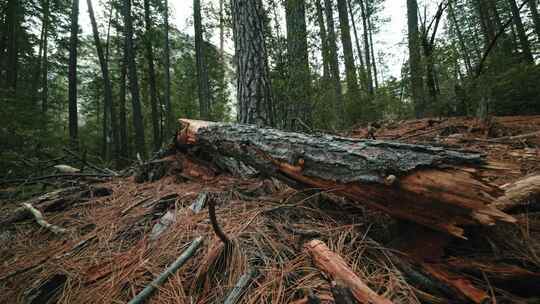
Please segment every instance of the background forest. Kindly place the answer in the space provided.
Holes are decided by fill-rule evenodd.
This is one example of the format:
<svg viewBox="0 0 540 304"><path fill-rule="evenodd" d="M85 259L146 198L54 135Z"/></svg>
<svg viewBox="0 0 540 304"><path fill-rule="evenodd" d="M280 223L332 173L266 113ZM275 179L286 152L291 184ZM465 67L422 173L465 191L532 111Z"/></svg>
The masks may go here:
<svg viewBox="0 0 540 304"><path fill-rule="evenodd" d="M259 90L247 97L263 101L266 108L264 124L284 129L308 132L316 130L339 131L376 121L441 116L478 116L540 113L540 20L537 0L407 0L407 40L409 53L401 68L401 77L384 77L388 63L383 52L376 52L374 36L388 20L380 15L387 0L271 0L193 1L192 19L194 32L182 32L169 23L170 8L166 0L85 0L89 11L79 11L79 0L3 0L0 5L0 173L3 177L23 175L25 168L42 160L56 158L66 147L91 160L119 168L126 166L138 156L145 159L171 141L179 117L261 124L241 102L246 98L241 76L253 72L263 80ZM246 62L241 52L244 41L253 41L261 50ZM92 22L92 35L82 35L79 20L82 14L88 14ZM235 44L237 54L227 51L226 44Z"/></svg>

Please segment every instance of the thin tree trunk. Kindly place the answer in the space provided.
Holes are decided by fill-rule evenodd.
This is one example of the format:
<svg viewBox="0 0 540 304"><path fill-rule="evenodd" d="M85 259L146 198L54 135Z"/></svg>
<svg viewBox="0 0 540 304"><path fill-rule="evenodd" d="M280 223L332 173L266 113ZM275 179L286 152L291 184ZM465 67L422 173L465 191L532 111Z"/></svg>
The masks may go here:
<svg viewBox="0 0 540 304"><path fill-rule="evenodd" d="M49 0L45 0L44 13L43 11L44 17L44 25L43 48L42 64L41 81L41 88L42 86L41 99L42 113L44 120L44 127L46 127L46 113L48 109L48 43L49 21Z"/></svg>
<svg viewBox="0 0 540 304"><path fill-rule="evenodd" d="M129 156L128 153L128 143L127 120L126 99L126 95L127 91L126 88L127 66L128 61L125 41L122 45L122 52L118 52L122 54L122 57L119 61L121 62L120 67L119 109L119 141L120 145L119 154L120 161L119 164L121 168Z"/></svg>
<svg viewBox="0 0 540 304"><path fill-rule="evenodd" d="M352 6L351 4L351 0L347 0L348 7L354 34L357 51L359 60L360 60L360 79L362 84L366 90L368 89L367 78L362 51L358 34Z"/></svg>
<svg viewBox="0 0 540 304"><path fill-rule="evenodd" d="M531 14L531 18L533 22L538 41L540 41L540 16L539 14L537 4L538 6L538 0L529 0L528 3Z"/></svg>
<svg viewBox="0 0 540 304"><path fill-rule="evenodd" d="M378 77L377 61L374 50L373 33L373 31L371 21L371 13L369 13L368 16L368 22L369 34L370 46L372 62L373 70L373 75L374 79L375 89L378 89L379 86Z"/></svg>
<svg viewBox="0 0 540 304"><path fill-rule="evenodd" d="M145 53L148 66L148 74L150 97L151 111L151 115L153 134L153 150L157 151L161 148L160 127L159 125L158 102L156 84L156 75L154 65L154 56L152 42L152 26L150 12L150 0L144 0L145 35Z"/></svg>
<svg viewBox="0 0 540 304"><path fill-rule="evenodd" d="M271 94L271 86L270 82L267 58L267 51L264 36L264 12L262 0L232 0L231 3L234 38L236 52L235 56L237 72L237 96L239 109L238 114L238 121L245 124L274 125Z"/></svg>
<svg viewBox="0 0 540 304"><path fill-rule="evenodd" d="M311 102L310 104L311 81L309 63L307 33L305 10L305 0L287 0L286 5L287 44L288 52L288 66L289 70L288 93L291 100L290 104L294 106L293 113L293 118L301 118L305 124L311 125ZM294 128L295 121L292 121L292 127Z"/></svg>
<svg viewBox="0 0 540 304"><path fill-rule="evenodd" d="M328 45L330 56L330 62L329 66L334 84L335 94L335 99L337 111L337 120L340 127L343 125L343 120L345 116L345 107L344 100L342 94L342 88L340 76L338 57L338 50L336 40L336 35L334 27L333 6L333 0L325 0L325 10L327 25L328 33Z"/></svg>
<svg viewBox="0 0 540 304"><path fill-rule="evenodd" d="M8 92L8 96L15 97L17 84L18 60L18 37L17 33L20 27L19 23L20 21L18 17L19 4L19 0L9 0L7 4L6 29L6 35L7 48L4 65L5 67L5 80L4 87Z"/></svg>
<svg viewBox="0 0 540 304"><path fill-rule="evenodd" d="M42 20L42 25L41 30L39 47L38 52L38 56L36 62L36 71L33 76L32 83L32 100L33 102L34 100L37 105L37 100L36 100L38 96L39 86L41 71L41 67L43 52L44 40L46 24L45 23L45 18L43 15Z"/></svg>
<svg viewBox="0 0 540 304"><path fill-rule="evenodd" d="M471 75L472 71L472 67L470 57L468 52L469 52L465 44L465 41L459 25L458 24L452 2L456 0L452 0L448 2L448 5L450 20L452 22L452 26L456 33L463 57L468 75Z"/></svg>
<svg viewBox="0 0 540 304"><path fill-rule="evenodd" d="M412 96L416 117L420 118L424 116L425 109L425 105L423 89L422 72L420 53L419 47L420 47L418 24L418 6L416 0L407 0L408 24L409 63L410 67L411 85Z"/></svg>
<svg viewBox="0 0 540 304"><path fill-rule="evenodd" d="M114 98L111 92L110 116L111 118L112 148L112 158L115 162L115 166L119 168L120 162L119 155L120 151L119 128L118 124L117 106ZM109 3L109 17L108 24L106 41L105 46L105 62L109 67L110 57L110 45L111 29L113 18L113 10L114 6L111 0ZM111 76L111 90L114 91L113 86Z"/></svg>
<svg viewBox="0 0 540 304"><path fill-rule="evenodd" d="M165 111L165 130L163 136L167 136L172 135L174 128L173 123L174 117L173 119L174 114L172 110L171 97L170 99L171 91L170 63L170 54L169 31L169 13L168 0L165 0L164 24L165 28L165 48L164 53L165 59L164 58L165 78L165 91L164 95Z"/></svg>
<svg viewBox="0 0 540 304"><path fill-rule="evenodd" d="M133 43L133 27L131 13L131 0L124 0L125 40L126 50L127 54L128 74L133 111L132 113L134 129L135 129L135 150L139 153L141 157L146 158L146 152L143 119L141 106L138 80L135 57L135 49Z"/></svg>
<svg viewBox="0 0 540 304"><path fill-rule="evenodd" d="M225 32L224 11L224 0L219 0L219 29L220 49L220 61L223 65L225 63L224 58L224 43L225 37L224 39Z"/></svg>
<svg viewBox="0 0 540 304"><path fill-rule="evenodd" d="M347 95L349 96L349 100L354 103L359 102L359 92L356 67L354 61L353 49L351 40L349 19L348 15L347 0L337 0L338 14L340 24L341 38L342 45L344 57L346 74L347 86Z"/></svg>
<svg viewBox="0 0 540 304"><path fill-rule="evenodd" d="M531 50L530 45L520 14L520 12L515 0L508 0L511 10L514 24L515 24L517 32L525 59L530 64L534 63L534 59Z"/></svg>
<svg viewBox="0 0 540 304"><path fill-rule="evenodd" d="M69 58L69 69L68 73L69 85L69 129L70 141L73 149L78 150L79 146L78 139L78 120L77 97L77 56L78 34L78 24L79 2L78 0L72 0L71 25L70 47Z"/></svg>
<svg viewBox="0 0 540 304"><path fill-rule="evenodd" d="M195 44L197 71L198 86L199 108L201 119L210 119L210 95L208 71L207 64L206 66L205 47L203 37L201 10L200 0L193 0L194 16Z"/></svg>
<svg viewBox="0 0 540 304"><path fill-rule="evenodd" d="M327 33L324 21L323 9L320 0L316 0L315 3L316 7L317 21L319 28L319 33L321 41L321 54L323 62L323 79L327 81L330 79L330 69L329 64L330 58L330 54L328 46Z"/></svg>
<svg viewBox="0 0 540 304"><path fill-rule="evenodd" d="M103 80L104 86L103 126L103 134L105 143L104 147L106 160L110 160L112 155L111 150L112 130L111 126L112 88L108 66L103 48L101 42L91 0L87 0L88 11L91 22L94 40L99 60Z"/></svg>
<svg viewBox="0 0 540 304"><path fill-rule="evenodd" d="M364 52L366 61L365 61L367 73L368 88L368 92L371 96L374 92L373 81L372 71L371 60L370 52L371 54L369 39L369 31L367 21L367 11L364 0L358 0L358 4L360 5L364 32L363 31L364 41L364 47L365 51Z"/></svg>

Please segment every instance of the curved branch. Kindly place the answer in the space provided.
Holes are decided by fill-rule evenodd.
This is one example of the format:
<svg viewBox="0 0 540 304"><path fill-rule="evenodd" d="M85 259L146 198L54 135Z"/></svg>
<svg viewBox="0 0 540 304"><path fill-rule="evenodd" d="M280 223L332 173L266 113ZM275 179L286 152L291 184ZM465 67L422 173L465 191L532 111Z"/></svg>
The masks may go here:
<svg viewBox="0 0 540 304"><path fill-rule="evenodd" d="M225 245L229 244L230 240L220 227L216 217L215 210L215 197L213 196L212 195L208 201L208 204L209 216L211 223L212 227L215 233Z"/></svg>

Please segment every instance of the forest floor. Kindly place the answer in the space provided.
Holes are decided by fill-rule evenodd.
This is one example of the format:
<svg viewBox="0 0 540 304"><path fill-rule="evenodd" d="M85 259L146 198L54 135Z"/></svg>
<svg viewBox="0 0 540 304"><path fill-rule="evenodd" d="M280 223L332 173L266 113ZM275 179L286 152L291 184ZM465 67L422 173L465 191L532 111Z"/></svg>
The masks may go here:
<svg viewBox="0 0 540 304"><path fill-rule="evenodd" d="M204 245L150 297L147 303L221 303L228 298L243 275L251 274L242 296L236 303L318 303L333 303L338 296L338 287L346 282L331 281L314 262L305 241L318 238L343 259L348 267L377 294L396 303L540 303L540 204L538 196L511 212L520 223L470 229L467 240L451 238L405 222L395 220L382 213L358 207L328 191L313 189L295 190L274 179L234 177L188 155L179 153L168 157L166 175L157 181L137 183L134 177L58 179L51 182L56 190L43 188L25 201L42 212L46 221L66 230L57 234L37 224L33 217L21 212L21 198L3 198L0 204L0 303L124 303L133 298L182 253L192 240L202 235ZM441 118L382 123L373 133L376 138L438 145L484 152L495 173L483 177L502 187L525 177L540 174L540 116L515 117L495 117L486 122L470 118ZM204 204L216 206L216 218L229 241L226 246L215 234L208 211ZM357 128L347 136L367 138L368 128ZM1 189L12 194L17 185Z"/></svg>

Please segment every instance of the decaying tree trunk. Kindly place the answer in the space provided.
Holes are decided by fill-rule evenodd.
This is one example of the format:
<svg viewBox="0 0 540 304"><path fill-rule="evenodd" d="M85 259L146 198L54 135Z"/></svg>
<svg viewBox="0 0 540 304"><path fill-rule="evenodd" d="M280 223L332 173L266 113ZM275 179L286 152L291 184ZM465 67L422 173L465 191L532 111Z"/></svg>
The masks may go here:
<svg viewBox="0 0 540 304"><path fill-rule="evenodd" d="M476 173L486 164L482 154L449 150L445 148L386 141L353 139L327 135L314 136L246 125L219 123L180 119L184 127L177 137L178 145L185 147L194 145L210 154L218 154L235 158L265 174L277 177L296 187L306 186L323 189L332 189L334 193L402 219L408 220L455 236L465 238L463 227L469 225L494 225L497 221L516 222L516 219L490 205L502 192L499 188L481 180Z"/></svg>

